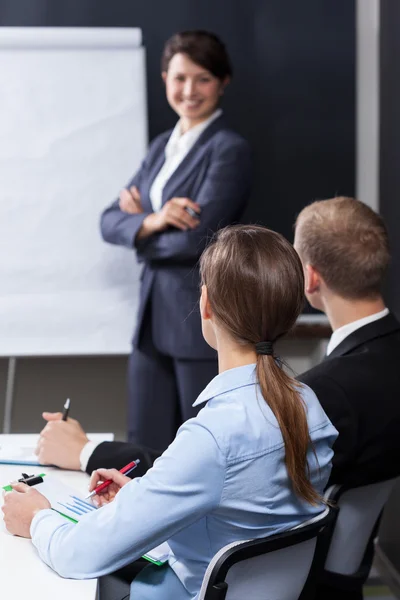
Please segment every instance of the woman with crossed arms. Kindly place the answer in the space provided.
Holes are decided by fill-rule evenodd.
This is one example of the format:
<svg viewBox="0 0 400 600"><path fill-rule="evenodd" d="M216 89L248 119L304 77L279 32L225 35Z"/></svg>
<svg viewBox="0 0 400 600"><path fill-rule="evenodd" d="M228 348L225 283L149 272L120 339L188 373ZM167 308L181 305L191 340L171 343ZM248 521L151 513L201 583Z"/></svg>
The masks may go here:
<svg viewBox="0 0 400 600"><path fill-rule="evenodd" d="M105 241L135 250L137 258L143 265L137 323L128 370L128 440L162 451L172 441L180 424L197 413L197 409L192 406L200 392L217 373L217 356L202 338L198 301L199 275L197 263L211 233L224 226L239 220L248 201L251 181L251 158L248 143L226 125L219 103L232 74L230 62L224 46L215 35L202 31L190 31L175 34L166 44L162 58L162 76L165 83L168 102L180 118L173 131L167 131L154 139L140 168L116 201L104 211L101 220L101 232Z"/></svg>

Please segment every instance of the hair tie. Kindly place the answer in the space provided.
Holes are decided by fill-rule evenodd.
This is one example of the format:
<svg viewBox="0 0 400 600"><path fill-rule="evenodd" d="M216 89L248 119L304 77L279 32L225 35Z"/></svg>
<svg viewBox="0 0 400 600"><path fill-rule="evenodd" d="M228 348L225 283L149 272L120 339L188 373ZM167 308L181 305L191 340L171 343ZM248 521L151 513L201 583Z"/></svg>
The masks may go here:
<svg viewBox="0 0 400 600"><path fill-rule="evenodd" d="M260 355L273 355L273 343L269 341L264 341L266 342L259 342L255 344L256 353Z"/></svg>

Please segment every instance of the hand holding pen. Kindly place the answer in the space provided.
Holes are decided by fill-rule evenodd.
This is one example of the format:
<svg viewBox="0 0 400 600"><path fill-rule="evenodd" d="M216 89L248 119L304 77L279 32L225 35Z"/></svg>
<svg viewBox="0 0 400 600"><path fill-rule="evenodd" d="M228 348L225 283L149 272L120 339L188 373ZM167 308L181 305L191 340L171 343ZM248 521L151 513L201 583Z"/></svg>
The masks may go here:
<svg viewBox="0 0 400 600"><path fill-rule="evenodd" d="M67 421L69 413L70 405L70 400L68 397L63 408L62 421Z"/></svg>
<svg viewBox="0 0 400 600"><path fill-rule="evenodd" d="M42 415L47 423L41 432L35 452L38 457L40 464L48 464L57 466L61 468L73 470L80 470L81 466L80 461L80 456L83 449L89 440L86 434L78 421L69 416L71 405L69 397L64 404L63 411L54 413L44 412Z"/></svg>
<svg viewBox="0 0 400 600"><path fill-rule="evenodd" d="M119 471L115 469L98 469L92 473L92 474L89 486L90 493L86 498L92 498L93 503L97 506L102 506L111 502L122 487L131 481L131 478L126 476L135 469L140 462L140 460L136 459L124 467Z"/></svg>

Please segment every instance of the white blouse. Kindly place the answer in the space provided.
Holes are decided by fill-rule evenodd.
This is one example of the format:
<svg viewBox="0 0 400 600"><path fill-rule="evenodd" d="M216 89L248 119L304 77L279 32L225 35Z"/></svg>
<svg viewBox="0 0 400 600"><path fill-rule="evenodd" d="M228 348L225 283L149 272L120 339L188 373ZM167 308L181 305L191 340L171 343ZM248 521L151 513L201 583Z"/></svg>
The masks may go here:
<svg viewBox="0 0 400 600"><path fill-rule="evenodd" d="M222 109L217 109L209 118L193 127L183 134L181 134L181 120L178 121L171 135L165 148L165 161L159 172L154 180L150 190L150 198L154 212L161 210L163 189L171 176L208 126L222 114Z"/></svg>

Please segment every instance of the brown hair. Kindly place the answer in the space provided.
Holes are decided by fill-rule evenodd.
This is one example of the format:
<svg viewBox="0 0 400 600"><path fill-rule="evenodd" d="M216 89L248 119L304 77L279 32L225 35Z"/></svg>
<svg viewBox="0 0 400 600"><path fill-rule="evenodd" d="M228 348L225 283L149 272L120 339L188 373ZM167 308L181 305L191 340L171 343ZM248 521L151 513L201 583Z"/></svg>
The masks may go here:
<svg viewBox="0 0 400 600"><path fill-rule="evenodd" d="M216 319L234 340L240 344L254 347L259 342L274 342L292 328L303 306L304 298L304 278L301 262L293 247L282 235L260 226L239 225L225 228L219 231L204 252L200 260L202 283L206 285L211 308ZM321 499L311 483L307 455L311 444L304 402L300 394L300 385L281 368L273 355L262 355L258 354L256 372L262 395L278 421L285 445L285 463L295 494L312 504L316 504Z"/></svg>
<svg viewBox="0 0 400 600"><path fill-rule="evenodd" d="M359 201L348 197L337 197L332 199L314 202L302 210L296 221L296 245L303 262L312 265L320 274L329 288L344 298L354 299L373 298L379 296L390 259L390 251L387 231L382 218L366 205Z"/></svg>
<svg viewBox="0 0 400 600"><path fill-rule="evenodd" d="M225 46L215 34L206 31L198 30L180 32L174 35L166 42L162 56L161 65L162 72L167 71L169 64L174 55L180 53L186 54L193 62L201 66L210 72L221 81L228 77L232 77L232 67Z"/></svg>

